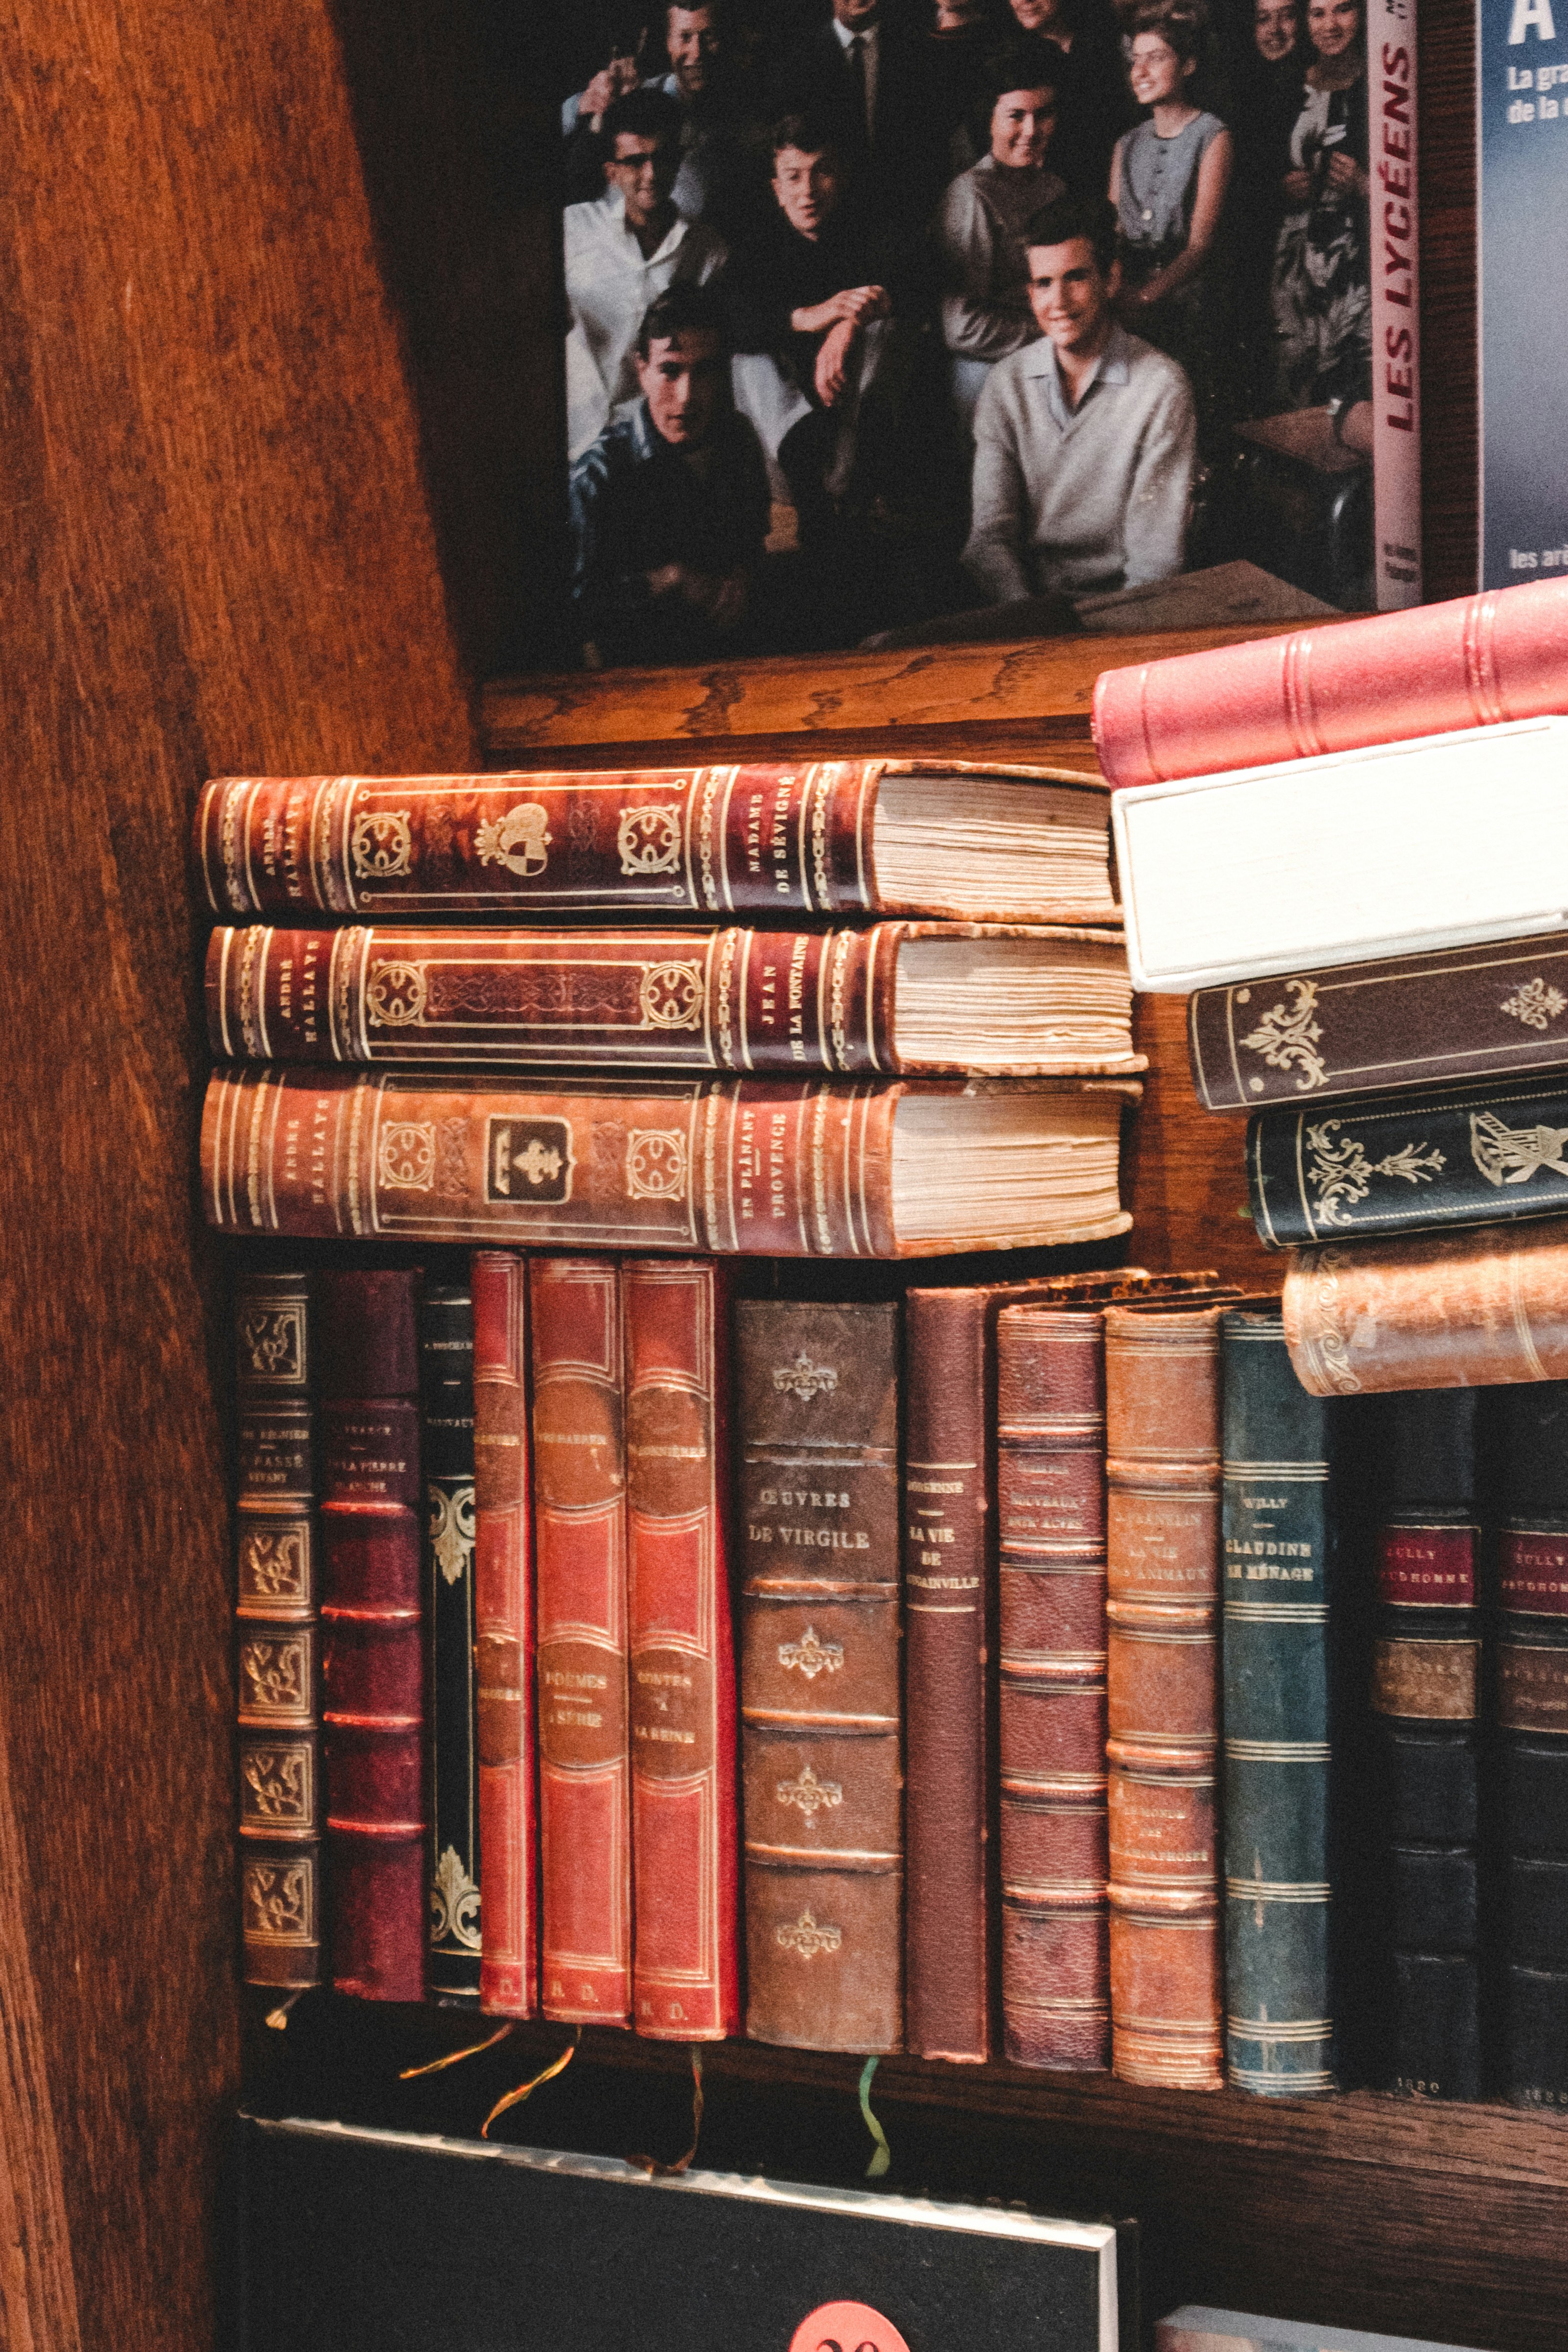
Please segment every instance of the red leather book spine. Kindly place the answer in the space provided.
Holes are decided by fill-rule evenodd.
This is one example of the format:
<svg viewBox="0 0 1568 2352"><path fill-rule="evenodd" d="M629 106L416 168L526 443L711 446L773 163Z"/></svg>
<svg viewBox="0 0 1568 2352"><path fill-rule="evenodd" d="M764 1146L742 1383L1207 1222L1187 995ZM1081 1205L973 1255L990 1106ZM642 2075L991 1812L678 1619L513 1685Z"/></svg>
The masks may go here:
<svg viewBox="0 0 1568 2352"><path fill-rule="evenodd" d="M538 1696L541 1863L541 2006L547 2018L625 2025L632 2011L632 1946L624 1369L620 1272L614 1260L542 1257L529 1262L538 1604Z"/></svg>
<svg viewBox="0 0 1568 2352"><path fill-rule="evenodd" d="M1020 1307L1004 1310L998 1321L998 1477L1000 1549L1000 1830L1003 1902L1002 2007L1006 2055L1016 2063L1055 2068L1103 2069L1110 2058L1107 1895L1105 1721L1106 1637L1103 1318L1093 1310Z"/></svg>
<svg viewBox="0 0 1568 2352"><path fill-rule="evenodd" d="M918 2056L981 2063L989 2055L991 1938L988 1661L994 1581L988 1569L990 1524L986 1464L988 1290L908 1291L904 1322L905 1446L903 1538L906 1715L905 2043Z"/></svg>
<svg viewBox="0 0 1568 2352"><path fill-rule="evenodd" d="M625 1359L634 2022L640 2034L681 2042L724 2039L739 2021L737 1705L728 1558L729 1283L714 1261L625 1261L622 1275Z"/></svg>
<svg viewBox="0 0 1568 2352"><path fill-rule="evenodd" d="M287 1272L246 1276L235 1286L237 1486L235 1517L241 1921L245 1979L254 1984L298 1989L321 1980L323 1924L321 1757L319 1659L319 1538L316 1517L316 1458L312 1403L318 1335L309 1275Z"/></svg>
<svg viewBox="0 0 1568 2352"><path fill-rule="evenodd" d="M323 1681L332 1980L336 1990L372 1999L419 2001L426 1991L429 1942L424 1770L425 1728L415 1311L419 1276L413 1272L351 1270L322 1276L322 1380Z"/></svg>
<svg viewBox="0 0 1568 2352"><path fill-rule="evenodd" d="M1110 1953L1113 2072L1129 2082L1197 2089L1222 2088L1219 1868L1216 1791L1218 1725L1218 1559L1221 1418L1219 1309L1168 1311L1111 1306L1105 1315L1108 1640L1107 1679Z"/></svg>
<svg viewBox="0 0 1568 2352"><path fill-rule="evenodd" d="M1568 637L1568 581L1538 583L1237 646L1106 671L1095 682L1092 730L1103 772L1113 787L1124 787L1281 761L1561 711L1563 706L1563 646Z"/></svg>
<svg viewBox="0 0 1568 2352"><path fill-rule="evenodd" d="M528 1397L528 1284L526 1261L516 1252L479 1251L470 1260L475 1335L476 1605L480 1848L483 1860L481 2009L498 2015L528 2019L538 2007L538 1876L535 1705L534 1606Z"/></svg>
<svg viewBox="0 0 1568 2352"><path fill-rule="evenodd" d="M638 920L671 914L874 912L872 818L883 761L850 761L647 771L370 778L222 779L205 785L194 823L194 863L210 908L220 916L319 910L394 918L595 913Z"/></svg>
<svg viewBox="0 0 1568 2352"><path fill-rule="evenodd" d="M1295 1251L1281 1297L1285 1332L1293 1370L1311 1394L1327 1397L1384 1391L1489 1386L1568 1378L1568 1219L1557 1218L1517 1225L1488 1225L1343 1246L1332 1244Z"/></svg>
<svg viewBox="0 0 1568 2352"><path fill-rule="evenodd" d="M897 1071L893 1017L898 952L908 926L891 922L862 930L674 930L425 929L347 926L335 930L219 927L210 935L205 969L208 1032L214 1055L298 1064L449 1065L457 1060L490 1067L637 1069L883 1075Z"/></svg>

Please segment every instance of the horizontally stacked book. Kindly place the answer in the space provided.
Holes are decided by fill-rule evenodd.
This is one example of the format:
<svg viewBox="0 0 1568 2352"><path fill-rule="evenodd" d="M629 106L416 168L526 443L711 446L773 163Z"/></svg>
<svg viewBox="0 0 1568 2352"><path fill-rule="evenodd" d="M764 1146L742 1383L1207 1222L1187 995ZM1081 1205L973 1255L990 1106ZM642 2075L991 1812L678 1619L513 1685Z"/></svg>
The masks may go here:
<svg viewBox="0 0 1568 2352"><path fill-rule="evenodd" d="M332 1981L382 1998L474 1992L503 2014L622 2015L634 1952L654 1982L664 1900L699 1942L638 2022L688 2038L734 2025L736 1955L725 1543L732 1464L720 1438L729 1336L727 1285L704 1251L862 1259L1112 1240L1130 1223L1117 1196L1118 1132L1139 1071L1102 785L1073 774L873 761L601 775L220 782L206 789L195 824L201 877L214 913L374 917L374 927L218 929L206 961L215 1075L203 1123L203 1185L211 1223L259 1237L419 1244L429 1282L402 1256L345 1265L342 1252L246 1276L239 1300L242 1811L247 1965L260 1982ZM859 1582L880 1596L881 1664L869 1670L892 1741L878 1802L898 1821L896 1418L870 1446L892 1507L848 1526L849 1459L798 1495L800 1551L869 1551ZM882 1935L894 1975L872 1990L877 2048L899 2041L901 1834L887 1833ZM545 1885L565 1906L541 1976L530 1853L542 1827ZM469 1241L674 1255L521 1258L425 1248ZM535 1799L532 1544L539 1544L540 1781ZM804 1624L797 1683L839 1673ZM645 1684L625 1682L631 1638L665 1657ZM867 1314L896 1359L896 1304L820 1310ZM628 1757L655 1762L632 1835ZM978 1676L985 1610L970 1601L968 1680ZM632 1875L662 1889L631 1928ZM807 1960L817 1941L808 1901L794 1922ZM462 1403L477 1322L476 1402ZM809 1398L803 1347L784 1366ZM895 1368L876 1410L895 1412Z"/></svg>
<svg viewBox="0 0 1568 2352"><path fill-rule="evenodd" d="M1380 1915L1385 2070L1395 2088L1473 2098L1491 2081L1525 2104L1568 2105L1568 586L1555 582L1105 675L1095 694L1095 740L1109 780L1135 986L1187 992L1194 1085L1211 1110L1252 1110L1246 1153L1252 1216L1266 1246L1297 1245L1285 1280L1282 1330L1300 1391L1326 1401L1360 1465L1378 1555L1365 1801L1384 1826L1384 1866L1367 1901ZM1317 1795L1300 1773L1254 1819L1228 1813L1227 1872L1233 1896L1250 1876L1261 1922L1277 1855L1315 1831ZM1301 1754L1329 1718L1280 1688ZM1229 1465L1290 1502L1282 1460ZM1280 1643L1291 1610L1272 1609Z"/></svg>

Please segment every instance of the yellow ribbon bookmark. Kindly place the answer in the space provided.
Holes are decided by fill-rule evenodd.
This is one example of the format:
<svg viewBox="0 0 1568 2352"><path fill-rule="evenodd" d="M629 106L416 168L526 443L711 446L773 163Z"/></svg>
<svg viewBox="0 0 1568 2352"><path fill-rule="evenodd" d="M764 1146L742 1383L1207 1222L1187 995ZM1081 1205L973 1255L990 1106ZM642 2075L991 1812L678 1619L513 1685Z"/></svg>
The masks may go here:
<svg viewBox="0 0 1568 2352"><path fill-rule="evenodd" d="M450 2053L427 2063L400 2071L399 2080L407 2081L444 2070L493 2047L514 2031L514 2022L507 2022L485 2041Z"/></svg>
<svg viewBox="0 0 1568 2352"><path fill-rule="evenodd" d="M690 2146L683 2155L672 2162L666 2163L644 2155L633 2155L627 2161L645 2168L652 2177L673 2177L685 2173L692 2163L697 2151L704 2109L701 2044L689 2045L694 2086L693 2100L693 2135Z"/></svg>
<svg viewBox="0 0 1568 2352"><path fill-rule="evenodd" d="M868 2130L876 2144L875 2151L866 2168L866 2178L871 2179L880 2178L889 2170L891 2163L891 2149L883 2128L873 2112L870 2104L870 2090L879 2061L875 2055L867 2059L860 2078L859 2097L862 2113Z"/></svg>
<svg viewBox="0 0 1568 2352"><path fill-rule="evenodd" d="M564 2071L579 2046L582 2029L580 2024L577 2027L572 2042L552 2062L532 2079L506 2095L494 2105L481 2127L480 2137L487 2137L490 2126L507 2110L525 2100L538 2088Z"/></svg>

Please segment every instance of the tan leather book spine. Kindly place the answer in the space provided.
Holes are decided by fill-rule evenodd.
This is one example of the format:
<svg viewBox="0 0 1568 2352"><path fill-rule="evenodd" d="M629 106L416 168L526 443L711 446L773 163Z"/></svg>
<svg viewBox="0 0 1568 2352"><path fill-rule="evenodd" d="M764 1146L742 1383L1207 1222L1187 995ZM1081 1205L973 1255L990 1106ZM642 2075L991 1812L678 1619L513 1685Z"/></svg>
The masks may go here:
<svg viewBox="0 0 1568 2352"><path fill-rule="evenodd" d="M789 2046L866 2053L897 2049L902 2033L902 1852L898 1591L898 1311L894 1306L802 1304L743 1301L736 1315L738 1417L737 1523L743 1570L741 1681L749 2038Z"/></svg>
<svg viewBox="0 0 1568 2352"><path fill-rule="evenodd" d="M1105 1312L1108 1644L1107 1675L1110 1952L1113 2072L1128 2082L1197 2089L1222 2088L1219 1864L1217 1803L1221 1396L1218 1307L1180 1309L1112 1305Z"/></svg>
<svg viewBox="0 0 1568 2352"><path fill-rule="evenodd" d="M626 2024L632 2005L632 1839L628 1716L628 1653L624 1361L620 1272L612 1259L542 1257L529 1261L538 1611L538 1698L542 1906L541 2004L545 2016L567 2021Z"/></svg>
<svg viewBox="0 0 1568 2352"><path fill-rule="evenodd" d="M1371 1244L1320 1246L1293 1253L1282 1298L1286 1339L1293 1369L1309 1393L1325 1397L1395 1390L1497 1385L1568 1378L1568 1218L1487 1226Z"/></svg>
<svg viewBox="0 0 1568 2352"><path fill-rule="evenodd" d="M476 1643L480 1838L484 1879L480 1993L484 2011L525 2019L537 2014L539 1927L535 1681L535 1625L528 1393L528 1283L526 1261L518 1252L482 1251L473 1254L476 1534L475 1538Z"/></svg>
<svg viewBox="0 0 1568 2352"><path fill-rule="evenodd" d="M246 1982L297 1989L321 1981L324 1906L319 1607L320 1566L313 1409L316 1339L310 1276L301 1272L246 1275L235 1286L238 1480L235 1508L241 1930Z"/></svg>

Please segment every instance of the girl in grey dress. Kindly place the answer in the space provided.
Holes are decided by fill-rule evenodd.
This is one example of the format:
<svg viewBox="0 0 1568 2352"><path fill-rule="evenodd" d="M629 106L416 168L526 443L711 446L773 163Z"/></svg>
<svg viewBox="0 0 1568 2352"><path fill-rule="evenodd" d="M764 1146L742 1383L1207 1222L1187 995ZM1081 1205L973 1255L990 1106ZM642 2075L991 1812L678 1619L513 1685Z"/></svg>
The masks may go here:
<svg viewBox="0 0 1568 2352"><path fill-rule="evenodd" d="M1195 104L1192 94L1206 37L1205 20L1181 0L1145 0L1132 18L1128 66L1133 96L1151 111L1147 120L1119 139L1113 157L1109 194L1118 212L1122 268L1121 314L1128 328L1177 359L1192 378L1201 417L1209 404L1215 320L1210 266L1221 223L1234 159L1230 133L1218 117Z"/></svg>

